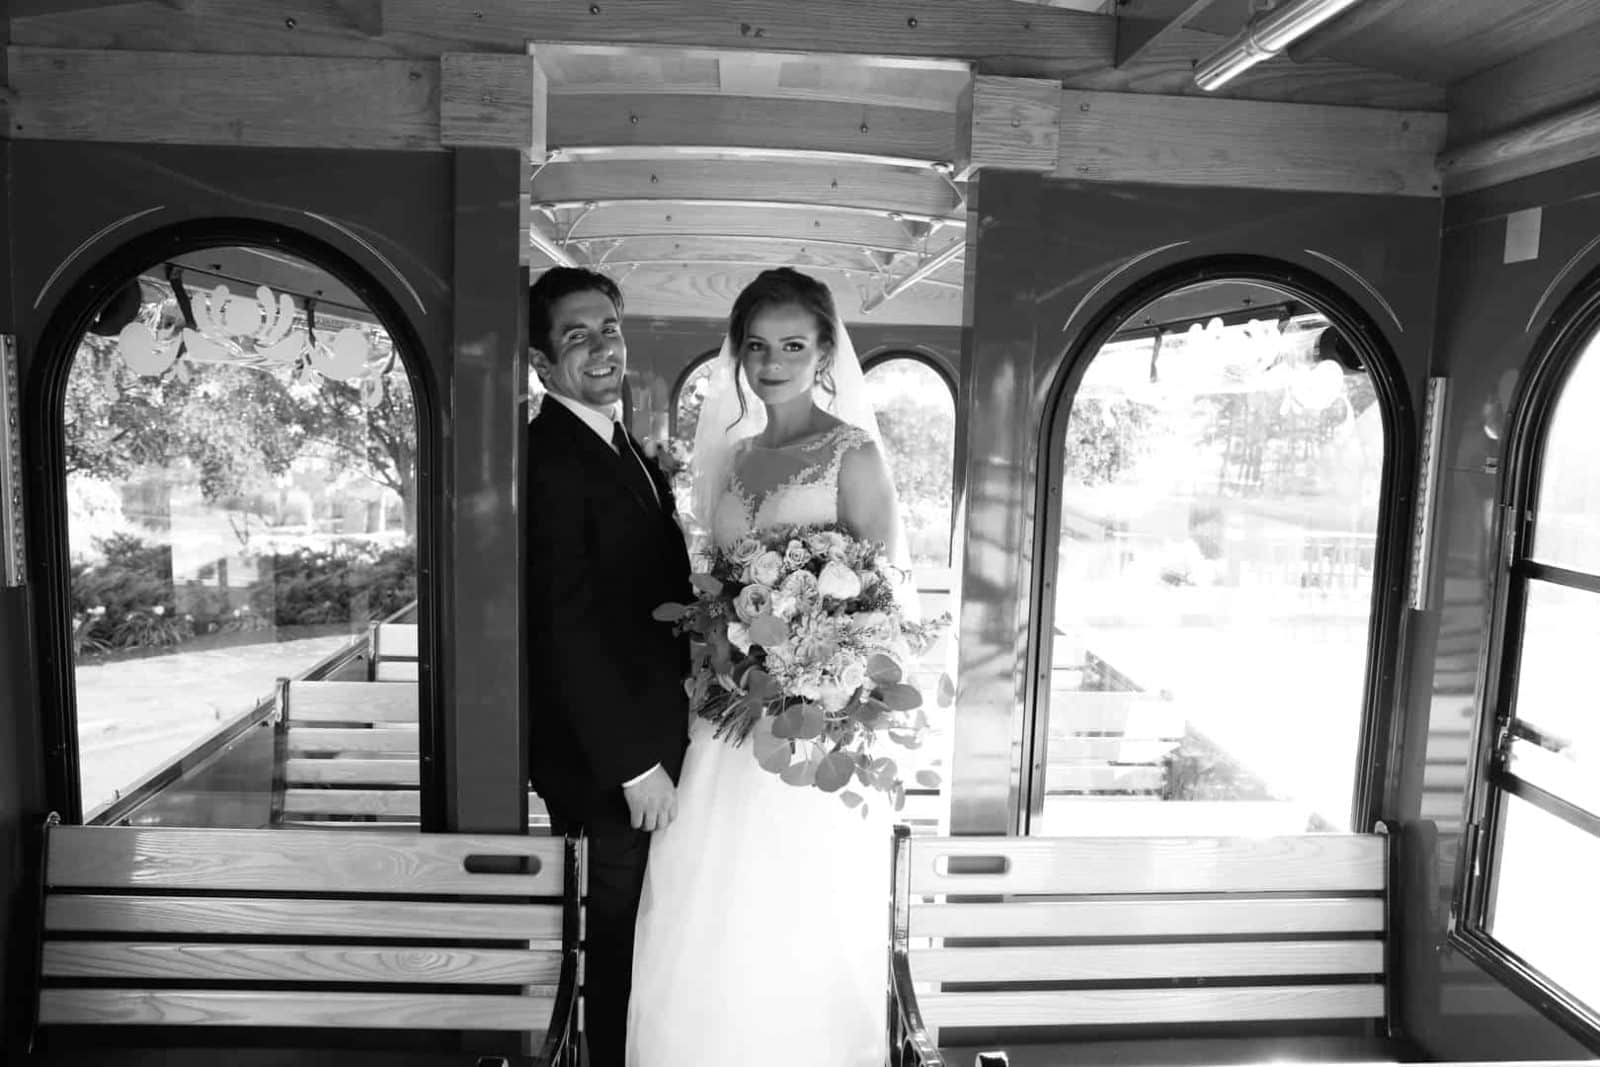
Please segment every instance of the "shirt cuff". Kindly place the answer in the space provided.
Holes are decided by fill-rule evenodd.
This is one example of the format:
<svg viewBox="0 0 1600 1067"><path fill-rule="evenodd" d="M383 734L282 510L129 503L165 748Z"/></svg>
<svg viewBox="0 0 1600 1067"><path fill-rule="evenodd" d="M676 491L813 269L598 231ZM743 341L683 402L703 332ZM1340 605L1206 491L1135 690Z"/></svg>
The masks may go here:
<svg viewBox="0 0 1600 1067"><path fill-rule="evenodd" d="M662 769L661 764L657 763L644 773L622 783L624 788L633 786L641 782L652 774L657 770Z"/></svg>

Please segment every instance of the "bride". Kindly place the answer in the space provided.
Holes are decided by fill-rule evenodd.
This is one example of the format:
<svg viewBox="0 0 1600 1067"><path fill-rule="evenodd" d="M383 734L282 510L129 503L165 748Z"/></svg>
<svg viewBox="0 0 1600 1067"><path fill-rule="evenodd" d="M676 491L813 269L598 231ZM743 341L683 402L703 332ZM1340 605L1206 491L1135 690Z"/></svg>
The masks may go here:
<svg viewBox="0 0 1600 1067"><path fill-rule="evenodd" d="M628 1067L733 1067L755 1062L800 1067L881 1067L885 1059L890 815L879 801L865 819L822 791L790 786L760 767L749 748L714 739L712 723L693 720L674 822L653 836L637 927L627 1039ZM698 426L694 455L696 516L721 547L774 525L840 523L857 537L884 543L892 559L903 560L905 548L892 484L860 367L825 284L790 268L765 271L738 296Z"/></svg>

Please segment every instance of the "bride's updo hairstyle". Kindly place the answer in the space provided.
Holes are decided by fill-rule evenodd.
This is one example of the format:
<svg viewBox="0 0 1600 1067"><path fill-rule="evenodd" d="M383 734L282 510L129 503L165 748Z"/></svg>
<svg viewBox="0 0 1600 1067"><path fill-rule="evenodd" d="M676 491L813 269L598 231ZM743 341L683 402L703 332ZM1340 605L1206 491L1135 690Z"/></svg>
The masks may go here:
<svg viewBox="0 0 1600 1067"><path fill-rule="evenodd" d="M788 267L765 270L740 292L731 309L728 332L731 355L735 362L735 381L742 419L748 408L738 367L752 321L759 312L776 307L798 307L810 313L815 320L818 343L823 352L818 364L816 384L832 397L836 389L830 372L836 338L835 327L837 312L831 292L825 284L813 277Z"/></svg>

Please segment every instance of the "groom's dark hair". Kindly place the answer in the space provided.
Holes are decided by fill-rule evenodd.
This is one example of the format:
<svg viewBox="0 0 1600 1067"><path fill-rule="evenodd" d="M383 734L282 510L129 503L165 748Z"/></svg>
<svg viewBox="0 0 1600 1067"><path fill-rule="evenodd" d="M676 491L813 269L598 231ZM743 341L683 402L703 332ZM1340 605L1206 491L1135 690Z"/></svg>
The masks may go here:
<svg viewBox="0 0 1600 1067"><path fill-rule="evenodd" d="M546 270L530 287L528 293L528 344L550 356L551 333L552 329L551 310L558 301L574 293L597 290L611 300L620 319L623 313L623 299L618 285L609 277L588 269L557 266Z"/></svg>

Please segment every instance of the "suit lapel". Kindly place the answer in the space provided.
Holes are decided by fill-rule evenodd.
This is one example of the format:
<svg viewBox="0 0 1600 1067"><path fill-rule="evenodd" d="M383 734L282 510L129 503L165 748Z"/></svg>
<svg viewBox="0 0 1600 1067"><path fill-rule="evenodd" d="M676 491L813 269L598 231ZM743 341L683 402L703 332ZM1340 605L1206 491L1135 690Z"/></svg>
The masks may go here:
<svg viewBox="0 0 1600 1067"><path fill-rule="evenodd" d="M608 442L603 441L575 415L559 402L542 403L538 419L550 418L570 440L579 459L593 472L599 471L621 488L650 515L658 514L661 510L659 505L642 492L638 477L632 476L622 463L638 465L634 457L615 453Z"/></svg>

